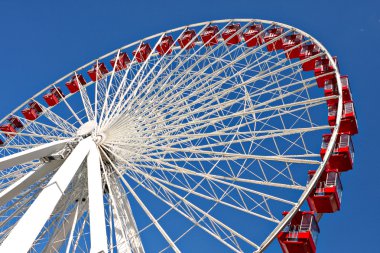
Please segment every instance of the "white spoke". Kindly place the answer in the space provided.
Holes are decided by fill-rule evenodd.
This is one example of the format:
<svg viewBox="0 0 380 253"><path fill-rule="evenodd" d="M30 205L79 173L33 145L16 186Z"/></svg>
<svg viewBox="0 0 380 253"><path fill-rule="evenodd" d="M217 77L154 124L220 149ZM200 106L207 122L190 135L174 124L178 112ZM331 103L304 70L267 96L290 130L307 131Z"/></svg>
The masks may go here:
<svg viewBox="0 0 380 253"><path fill-rule="evenodd" d="M0 193L0 206L3 206L5 203L14 198L23 190L27 187L34 184L35 183L52 171L60 166L63 162L63 160L60 160L56 161L52 161L46 164L44 164L40 166L34 170L25 175Z"/></svg>
<svg viewBox="0 0 380 253"><path fill-rule="evenodd" d="M153 223L165 239L175 252L181 252L170 238L165 231L151 213L145 205L137 195L134 191L125 180L113 163L110 161L111 164L115 171L120 177L120 178L125 185L144 211L145 213Z"/></svg>

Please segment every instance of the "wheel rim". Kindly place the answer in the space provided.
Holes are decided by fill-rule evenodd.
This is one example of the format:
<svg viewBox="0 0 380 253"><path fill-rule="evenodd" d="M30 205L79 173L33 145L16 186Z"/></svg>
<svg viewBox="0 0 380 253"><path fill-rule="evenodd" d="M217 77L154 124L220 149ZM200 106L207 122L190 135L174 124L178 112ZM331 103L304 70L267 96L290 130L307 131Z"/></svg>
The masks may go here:
<svg viewBox="0 0 380 253"><path fill-rule="evenodd" d="M337 121L324 158L321 162L318 155L321 132L330 130L323 117L327 114L324 96L316 91L315 77L301 70L302 61L291 61L286 58L283 50L268 52L266 48L267 43L251 48L246 47L244 41L237 45L226 46L222 38L214 47L206 47L200 40L191 50L181 49L176 42L171 55L161 56L155 51L164 34L171 34L176 41L188 29L195 29L198 36L211 24L219 25L219 35L228 24L240 22L242 31L251 23L262 23L265 31L275 26L285 28L284 36L293 32L304 35L303 43L313 42L319 46L337 70L331 56L317 40L302 31L286 25L269 21L238 19L207 22L179 28L155 35L125 46L83 66L63 77L31 98L41 104L44 112L34 121L27 121L20 113L30 100L25 102L3 119L3 124L11 116L18 116L24 125L1 149L4 157L22 150L28 150L39 144L69 139L71 144L70 150L89 135L98 148L103 184L107 185L105 208L117 209L115 195L128 196L121 205L129 208L128 198L132 198L137 208L152 221L145 226L141 226L131 218L129 231L140 230L143 244L151 227L155 227L168 246L160 249L171 248L178 251L176 244L186 240L192 230L202 231L233 251L264 251L302 205L319 178L334 146L340 122L342 105L342 90L339 72L335 72L339 94ZM93 63L106 62L121 52L129 53L143 42L152 45L152 52L146 61L139 63L133 58L127 69L119 71L112 70L103 78L83 86L79 92L67 95L54 107L43 106L42 96L52 87L63 87L68 78L75 74L84 74ZM20 195L26 206L19 208L11 201L5 205L4 213L10 216L18 212L13 221L4 221L2 241L41 190L53 176L54 170L28 189L35 187L28 195L24 192ZM88 195L76 193L65 202L64 218L75 213L79 223L83 218L84 232L75 245L75 229L72 238L72 247L89 244L87 207L77 204L83 196L86 202ZM34 161L3 170L2 189L6 188L22 176L22 172L29 172L42 162ZM175 211L184 219L192 224L172 239L173 229L159 225ZM244 224L234 224L219 213L228 210L229 215L249 215L253 224L270 223L254 231L250 231ZM168 207L160 213L139 198L148 191L157 197ZM119 213L105 210L106 233L110 234L115 228L110 219L123 223ZM132 242L135 251L139 253L140 241L138 236L114 247L122 249ZM80 167L74 177L79 185L86 177L85 168ZM306 186L306 171L313 166L317 171L310 183ZM128 237L126 230L117 235L108 236L107 246L114 245L117 236ZM78 131L81 124L95 120L94 129ZM39 250L48 244L50 236L43 237L34 247ZM57 225L62 223L49 219L47 224ZM285 210L291 210L284 219L280 213Z"/></svg>

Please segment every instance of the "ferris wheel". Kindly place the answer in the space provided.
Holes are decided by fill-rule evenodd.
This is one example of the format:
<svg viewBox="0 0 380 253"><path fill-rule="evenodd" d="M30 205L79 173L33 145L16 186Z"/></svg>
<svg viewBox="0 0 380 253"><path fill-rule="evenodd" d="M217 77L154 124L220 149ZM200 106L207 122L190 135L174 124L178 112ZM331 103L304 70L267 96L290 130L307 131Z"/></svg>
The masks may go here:
<svg viewBox="0 0 380 253"><path fill-rule="evenodd" d="M359 132L347 76L340 75L337 60L312 36L291 26L275 22L255 19L237 19L206 22L177 28L148 37L117 49L67 74L27 100L0 121L0 174L0 252L134 252L221 252L262 252L275 246L288 253L315 252L320 220L323 214L339 211L341 206L342 185L340 179L342 173L352 169L354 154L351 136Z"/></svg>

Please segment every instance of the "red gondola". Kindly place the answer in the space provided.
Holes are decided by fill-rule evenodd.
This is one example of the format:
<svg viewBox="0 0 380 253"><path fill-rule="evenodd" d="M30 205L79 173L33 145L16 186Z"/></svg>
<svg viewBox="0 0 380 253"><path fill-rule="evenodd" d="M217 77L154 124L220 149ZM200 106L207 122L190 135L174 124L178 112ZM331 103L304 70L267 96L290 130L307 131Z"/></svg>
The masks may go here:
<svg viewBox="0 0 380 253"><path fill-rule="evenodd" d="M65 86L66 85L70 92L70 93L74 93L78 91L79 91L79 87L78 83L82 84L80 85L84 85L87 83L81 74L79 75L75 75L71 77L70 81L66 82Z"/></svg>
<svg viewBox="0 0 380 253"><path fill-rule="evenodd" d="M206 28L201 35L201 38L205 46L207 47L216 45L218 43L219 33L218 35L219 29L217 26L210 26Z"/></svg>
<svg viewBox="0 0 380 253"><path fill-rule="evenodd" d="M115 71L119 71L127 68L127 65L131 62L129 57L128 57L127 53L123 52L120 52L117 60L117 55L112 59L110 61L111 66L116 69L115 70ZM116 66L115 68L115 64L117 62Z"/></svg>
<svg viewBox="0 0 380 253"><path fill-rule="evenodd" d="M318 223L312 211L298 211L286 228L277 235L278 240L284 253L316 253L316 244L318 236L320 232L319 228ZM283 215L287 215L288 212L284 212Z"/></svg>
<svg viewBox="0 0 380 253"><path fill-rule="evenodd" d="M94 82L103 78L106 73L107 75L108 71L104 63L100 62L99 63L95 63L91 69L87 71L87 73L92 81L94 81Z"/></svg>
<svg viewBox="0 0 380 253"><path fill-rule="evenodd" d="M166 54L171 54L172 50L172 48L171 48L174 43L173 37L169 35L167 35L163 37L160 43L157 47L156 49L161 56L165 55Z"/></svg>
<svg viewBox="0 0 380 253"><path fill-rule="evenodd" d="M337 170L340 172L351 170L353 168L354 154L354 149L352 141L351 136L347 134L340 134L337 138L336 144L332 153L327 163L327 169ZM322 146L320 152L321 158L323 159L326 153L327 146L331 138L331 134L324 134L322 138Z"/></svg>
<svg viewBox="0 0 380 253"><path fill-rule="evenodd" d="M4 133L8 138L12 138L14 137L16 132L17 132L14 127L10 124L8 124L0 126L0 131L4 132Z"/></svg>
<svg viewBox="0 0 380 253"><path fill-rule="evenodd" d="M77 93L75 92L79 91L79 87L76 82L75 82L72 80L69 81L65 83L67 84L65 84L68 89L70 92L71 93Z"/></svg>
<svg viewBox="0 0 380 253"><path fill-rule="evenodd" d="M339 133L344 134L354 135L358 133L358 128L356 116L353 103L352 101L345 101L343 105L343 111L339 129ZM336 103L337 104L332 104L328 106L328 121L330 126L335 126L336 122L337 110L338 104Z"/></svg>
<svg viewBox="0 0 380 253"><path fill-rule="evenodd" d="M318 46L314 44L310 44L308 45L303 45L300 52L299 56L300 60L304 60L312 57L320 53L320 50ZM304 62L302 65L303 70L305 71L309 71L314 70L315 66L315 62L320 59L322 58L320 57L314 57L314 58Z"/></svg>
<svg viewBox="0 0 380 253"><path fill-rule="evenodd" d="M81 85L85 85L86 84L86 80L84 78L82 74L77 74L71 77L72 82L73 81L75 81L75 83L78 83L78 80Z"/></svg>
<svg viewBox="0 0 380 253"><path fill-rule="evenodd" d="M337 103L332 104L328 105L328 122L330 126L335 126L336 122L337 110L337 105L338 107ZM332 130L333 132L333 129Z"/></svg>
<svg viewBox="0 0 380 253"><path fill-rule="evenodd" d="M315 63L314 73L317 78L316 80L319 88L323 88L325 84L325 81L331 79L335 78L335 76L334 69L332 64L327 57L317 60ZM333 57L333 59L337 66L337 57ZM338 72L339 70L339 66L337 70ZM319 77L321 75L325 75L321 77ZM332 74L327 74L330 73Z"/></svg>
<svg viewBox="0 0 380 253"><path fill-rule="evenodd" d="M59 102L64 96L64 95L60 88L51 88L50 91L50 93L44 95L43 97L46 102L49 106L53 106L59 103Z"/></svg>
<svg viewBox="0 0 380 253"><path fill-rule="evenodd" d="M38 117L38 113L35 109L31 108L26 108L22 110L22 113L27 120L31 120L32 121L37 119Z"/></svg>
<svg viewBox="0 0 380 253"><path fill-rule="evenodd" d="M53 106L59 103L59 98L54 95L55 94L49 93L47 95L46 93L43 97L46 102L49 106Z"/></svg>
<svg viewBox="0 0 380 253"><path fill-rule="evenodd" d="M19 118L15 116L11 116L8 120L13 127L13 128L17 129L19 128L23 128L23 125Z"/></svg>
<svg viewBox="0 0 380 253"><path fill-rule="evenodd" d="M223 39L226 41L226 45L229 46L237 44L241 42L240 29L241 27L239 23L235 24L232 24L227 26L223 32L222 35Z"/></svg>
<svg viewBox="0 0 380 253"><path fill-rule="evenodd" d="M339 95L337 85L336 78L330 78L332 79L325 80L324 87L324 93L325 97L336 96L338 96ZM338 99L337 97L335 98L331 98L327 100L326 101L328 106L338 103Z"/></svg>
<svg viewBox="0 0 380 253"><path fill-rule="evenodd" d="M325 80L324 93L326 97L335 95L337 96L339 95L338 90L337 83L335 77L331 79ZM342 90L343 98L343 102L347 102L352 101L351 91L350 90L348 77L346 74L345 76L341 76ZM333 98L335 99L331 99L327 100L327 104L330 105L338 103L338 98Z"/></svg>
<svg viewBox="0 0 380 253"><path fill-rule="evenodd" d="M29 107L35 110L38 114L42 112L43 111L42 108L39 103L35 101L31 101L30 103L29 101Z"/></svg>
<svg viewBox="0 0 380 253"><path fill-rule="evenodd" d="M290 51L286 52L286 56L289 60L290 59L298 58L300 54L302 47L301 45L300 45L303 39L303 36L300 34L294 34L286 36L283 39L283 48L285 51L288 50Z"/></svg>
<svg viewBox="0 0 380 253"><path fill-rule="evenodd" d="M197 41L196 37L195 40L194 37L196 36L196 32L193 30L186 30L178 41L181 48L184 48L188 50L194 47L195 45L195 41Z"/></svg>
<svg viewBox="0 0 380 253"><path fill-rule="evenodd" d="M132 53L136 59L138 63L144 62L148 57L152 50L151 49L150 45L146 43L142 43L139 48L135 49Z"/></svg>
<svg viewBox="0 0 380 253"><path fill-rule="evenodd" d="M273 42L268 44L267 45L267 50L270 51L278 50L283 49L283 43L282 39L278 38L283 33L284 29L285 28L279 27L275 28L272 28L270 29L265 33L264 40L267 43L273 40Z"/></svg>
<svg viewBox="0 0 380 253"><path fill-rule="evenodd" d="M332 213L340 210L343 189L338 170L333 170L327 169L329 170L325 170L319 179L317 184L311 193L307 200L309 205L310 209L319 213ZM308 171L309 178L309 182L314 175L316 171Z"/></svg>
<svg viewBox="0 0 380 253"><path fill-rule="evenodd" d="M341 76L342 89L343 99L344 102L348 101L352 101L352 97L349 84L349 80L347 75L343 75L345 76Z"/></svg>
<svg viewBox="0 0 380 253"><path fill-rule="evenodd" d="M56 88L51 88L50 90L51 94L53 94L59 99L57 100L61 100L64 96L65 98L65 96L62 91L59 87L54 87Z"/></svg>
<svg viewBox="0 0 380 253"><path fill-rule="evenodd" d="M263 26L260 24L256 24L249 26L246 31L246 32L243 33L243 36L247 47L253 47L259 45L261 45L263 42L263 38L261 33L263 29Z"/></svg>

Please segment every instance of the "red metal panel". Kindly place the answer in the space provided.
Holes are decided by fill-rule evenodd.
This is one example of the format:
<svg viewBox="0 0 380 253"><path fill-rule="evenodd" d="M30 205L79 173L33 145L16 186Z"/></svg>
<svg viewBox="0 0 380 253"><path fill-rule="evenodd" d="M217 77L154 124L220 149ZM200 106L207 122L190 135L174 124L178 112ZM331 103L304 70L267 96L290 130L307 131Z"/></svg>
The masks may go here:
<svg viewBox="0 0 380 253"><path fill-rule="evenodd" d="M171 48L174 43L173 37L168 35L163 37L160 43L157 47L157 49L158 53L162 56L166 54L171 54L172 50L172 48Z"/></svg>
<svg viewBox="0 0 380 253"><path fill-rule="evenodd" d="M98 65L98 72L101 72L99 73L103 76L102 77L109 72L104 63L103 62L99 62Z"/></svg>
<svg viewBox="0 0 380 253"><path fill-rule="evenodd" d="M313 237L313 233L317 235L319 232L319 228L316 220L314 216L314 212L310 211L298 211L295 215L288 226L276 236L284 253L316 253L316 245ZM306 223L301 221L306 218L305 221L310 221L306 227L302 226L301 230L301 222L304 225ZM287 215L287 211L282 214Z"/></svg>
<svg viewBox="0 0 380 253"><path fill-rule="evenodd" d="M35 109L37 113L41 113L43 111L42 108L39 103L35 101L31 101L29 104L30 108L34 109L34 111Z"/></svg>
<svg viewBox="0 0 380 253"><path fill-rule="evenodd" d="M327 163L326 168L328 169L337 170L340 172L349 171L347 170L352 170L353 166L353 156L354 152L353 147L345 145L340 144L340 141L343 135L339 135L337 139L337 142L332 154L331 155ZM330 137L331 139L331 134L324 134L322 138L323 138L322 146L320 152L321 158L323 159L326 153L327 144L328 144ZM352 142L351 138L349 138L349 141Z"/></svg>
<svg viewBox="0 0 380 253"><path fill-rule="evenodd" d="M279 27L270 29L265 33L264 40L267 43L271 41L274 41L271 43L267 44L267 50L270 51L278 50L283 49L283 43L282 39L277 38L283 33L284 29L285 28Z"/></svg>
<svg viewBox="0 0 380 253"><path fill-rule="evenodd" d="M43 97L46 102L49 106L53 106L59 103L59 99L53 94L49 93L47 95L46 93Z"/></svg>
<svg viewBox="0 0 380 253"><path fill-rule="evenodd" d="M336 78L332 78L325 81L324 86L324 93L325 97L336 96L338 96L339 95L337 85ZM327 105L329 106L330 105L337 104L338 102L338 98L334 98L326 100Z"/></svg>
<svg viewBox="0 0 380 253"><path fill-rule="evenodd" d="M76 82L77 84L78 80L81 85L85 85L86 84L86 80L84 78L82 74L77 74L73 76L72 75L71 80Z"/></svg>
<svg viewBox="0 0 380 253"><path fill-rule="evenodd" d="M300 54L302 47L300 44L302 43L303 37L301 34L294 34L286 36L283 39L283 49L286 50L290 50L286 52L286 56L289 60L290 59L298 58Z"/></svg>
<svg viewBox="0 0 380 253"><path fill-rule="evenodd" d="M311 44L307 45L303 45L299 56L300 60L304 60L309 58L320 53L320 50L318 46L314 44ZM321 57L317 57L315 58L314 58L304 62L302 65L303 70L305 71L309 71L314 70L315 66L315 62L320 59L321 59Z"/></svg>
<svg viewBox="0 0 380 253"><path fill-rule="evenodd" d="M11 116L8 120L14 128L23 128L23 125L19 118L15 116Z"/></svg>
<svg viewBox="0 0 380 253"><path fill-rule="evenodd" d="M216 26L208 26L201 35L201 38L205 46L207 47L216 45L218 43L219 33L218 35L219 28Z"/></svg>
<svg viewBox="0 0 380 253"><path fill-rule="evenodd" d="M340 197L338 191L342 192L342 187L338 170L325 170L322 174L318 181L316 186L310 194L307 200L309 205L310 209L318 213L332 213L340 210ZM312 178L316 171L309 171L309 180ZM331 181L331 179L332 178L335 180Z"/></svg>
<svg viewBox="0 0 380 253"><path fill-rule="evenodd" d="M68 89L70 92L71 93L77 93L75 92L79 91L79 87L76 81L75 80L71 80L67 82L65 83L67 84L65 84Z"/></svg>
<svg viewBox="0 0 380 253"><path fill-rule="evenodd" d="M352 97L349 84L349 80L347 75L343 75L342 77L341 75L342 90L343 96L343 100L344 102L348 101L352 101Z"/></svg>
<svg viewBox="0 0 380 253"><path fill-rule="evenodd" d="M345 101L343 105L343 111L339 131L340 134L345 134L354 135L358 133L358 126L354 108L354 105L352 101ZM335 126L336 122L337 110L338 104L336 103L334 104L330 104L328 107L328 121L330 126Z"/></svg>
<svg viewBox="0 0 380 253"><path fill-rule="evenodd" d="M15 136L14 132L15 133L17 132L11 124L8 124L0 126L0 130L9 138L13 138Z"/></svg>
<svg viewBox="0 0 380 253"><path fill-rule="evenodd" d="M316 251L316 245L314 241L310 232L307 232L299 233L296 239L288 236L290 235L283 232L280 232L278 239L280 243L282 249L284 253L315 253Z"/></svg>
<svg viewBox="0 0 380 253"><path fill-rule="evenodd" d="M138 62L140 63L145 61L148 57L152 50L151 49L150 45L146 43L142 43L139 48L133 51L132 53L137 61Z"/></svg>
<svg viewBox="0 0 380 253"><path fill-rule="evenodd" d="M334 104L332 104L328 105L328 122L330 126L335 126L336 123L337 109L338 104L336 103ZM332 130L333 132L333 129Z"/></svg>
<svg viewBox="0 0 380 253"><path fill-rule="evenodd" d="M358 133L358 126L355 112L354 108L354 104L352 101L348 101L344 103L343 108L343 113L339 131L341 133L349 134L350 135L354 135Z"/></svg>
<svg viewBox="0 0 380 253"><path fill-rule="evenodd" d="M87 71L87 73L89 76L91 80L95 82L97 80L96 67L95 67L91 68L91 69Z"/></svg>
<svg viewBox="0 0 380 253"><path fill-rule="evenodd" d="M104 76L104 75L108 73L108 71L104 63L100 62L98 64L94 64L92 68L91 69L87 71L87 73L92 81L94 81L102 79Z"/></svg>
<svg viewBox="0 0 380 253"><path fill-rule="evenodd" d="M324 58L317 60L315 63L314 73L316 77L319 77L316 79L317 81L318 87L323 88L325 84L325 81L336 78L335 77L334 71L333 67L328 58ZM337 63L337 59L335 56L334 59L335 63ZM328 75L325 75L328 73L332 73ZM321 75L323 75L325 76L320 77Z"/></svg>
<svg viewBox="0 0 380 253"><path fill-rule="evenodd" d="M82 74L77 74L71 77L71 79L72 82L75 82L75 84L78 84L78 80L81 85L85 85L86 84L86 80L84 78Z"/></svg>
<svg viewBox="0 0 380 253"><path fill-rule="evenodd" d="M246 32L243 33L243 36L247 47L253 47L259 45L261 45L263 42L263 38L261 33L263 29L262 25L260 24L256 24L249 26L246 31Z"/></svg>
<svg viewBox="0 0 380 253"><path fill-rule="evenodd" d="M322 195L318 195L318 192L317 194L307 198L307 200L311 209L312 209L319 213L332 213L336 212L340 210L340 202L335 187L324 188L324 194Z"/></svg>
<svg viewBox="0 0 380 253"><path fill-rule="evenodd" d="M194 47L197 40L198 39L192 39L196 36L196 32L193 30L186 30L178 41L181 48L184 48L188 50Z"/></svg>
<svg viewBox="0 0 380 253"><path fill-rule="evenodd" d="M121 52L119 55L118 59L116 61L117 54L112 60L111 58L110 63L113 68L115 68L115 71L119 71L127 68L127 66L130 62L130 59L126 52ZM116 67L115 66L115 62L117 62Z"/></svg>
<svg viewBox="0 0 380 253"><path fill-rule="evenodd" d="M61 98L65 97L65 96L62 91L59 87L54 87L56 88L51 88L50 90L51 94L55 95L58 99L59 100L61 100Z"/></svg>
<svg viewBox="0 0 380 253"><path fill-rule="evenodd" d="M324 93L326 97L335 95L339 95L337 85L336 79L335 77L324 81ZM352 101L352 97L349 85L348 75L343 75L342 77L341 75L342 90L343 98L343 102L348 102ZM338 98L334 98L336 99L331 99L327 100L327 104L329 105L338 103Z"/></svg>
<svg viewBox="0 0 380 253"><path fill-rule="evenodd" d="M26 108L22 110L22 113L27 120L31 120L32 121L38 118L38 113L35 109L31 108Z"/></svg>
<svg viewBox="0 0 380 253"><path fill-rule="evenodd" d="M223 39L226 41L226 45L229 46L237 44L241 42L240 32L239 31L241 27L239 23L235 24L232 24L226 27L222 34Z"/></svg>

